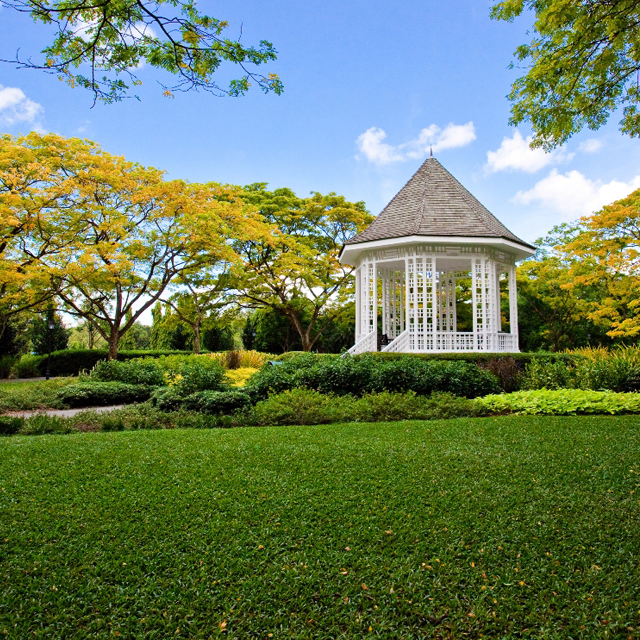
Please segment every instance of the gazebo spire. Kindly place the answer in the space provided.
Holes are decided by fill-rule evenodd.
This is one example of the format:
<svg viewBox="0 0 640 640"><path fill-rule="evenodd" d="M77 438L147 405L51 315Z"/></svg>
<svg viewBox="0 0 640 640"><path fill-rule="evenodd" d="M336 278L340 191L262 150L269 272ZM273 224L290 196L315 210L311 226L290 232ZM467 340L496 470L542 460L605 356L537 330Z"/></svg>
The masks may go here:
<svg viewBox="0 0 640 640"><path fill-rule="evenodd" d="M367 229L344 243L350 245L366 242L413 236L423 236L436 237L446 236L490 238L500 238L508 240L528 249L534 248L513 234L501 223L434 158L430 156L422 165Z"/></svg>

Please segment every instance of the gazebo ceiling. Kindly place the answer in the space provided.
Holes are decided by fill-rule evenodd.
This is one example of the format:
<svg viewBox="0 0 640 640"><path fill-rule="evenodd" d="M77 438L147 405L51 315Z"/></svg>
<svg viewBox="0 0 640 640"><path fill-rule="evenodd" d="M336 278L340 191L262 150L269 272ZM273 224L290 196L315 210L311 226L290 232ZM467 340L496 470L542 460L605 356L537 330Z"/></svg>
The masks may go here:
<svg viewBox="0 0 640 640"><path fill-rule="evenodd" d="M341 253L341 261L352 263L363 250L424 241L444 241L448 244L482 244L512 250L519 260L534 254L535 248L514 235L448 172L435 158L429 157L366 230L346 242Z"/></svg>

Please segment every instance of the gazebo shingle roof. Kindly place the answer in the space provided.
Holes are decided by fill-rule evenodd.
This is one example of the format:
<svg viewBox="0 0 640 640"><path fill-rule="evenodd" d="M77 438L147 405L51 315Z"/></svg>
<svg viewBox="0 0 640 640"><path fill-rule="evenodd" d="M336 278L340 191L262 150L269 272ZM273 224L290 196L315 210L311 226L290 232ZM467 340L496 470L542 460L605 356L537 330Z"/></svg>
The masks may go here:
<svg viewBox="0 0 640 640"><path fill-rule="evenodd" d="M501 238L507 239L529 248L534 248L513 234L503 225L434 158L430 156L366 230L347 241L345 245L409 236L455 236Z"/></svg>

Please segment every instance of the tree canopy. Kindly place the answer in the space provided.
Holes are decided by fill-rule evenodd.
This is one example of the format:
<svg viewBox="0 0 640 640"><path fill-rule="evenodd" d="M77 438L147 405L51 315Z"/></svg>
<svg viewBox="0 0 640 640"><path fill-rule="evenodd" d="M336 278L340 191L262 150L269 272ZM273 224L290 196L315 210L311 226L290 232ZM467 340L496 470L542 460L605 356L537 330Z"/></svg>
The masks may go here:
<svg viewBox="0 0 640 640"><path fill-rule="evenodd" d="M233 243L241 261L241 268L237 273L236 285L246 306L257 308L270 308L281 312L288 317L299 337L304 351L310 350L341 309L341 305L353 294L353 269L338 260L339 251L346 240L366 227L373 219L367 211L363 202L352 203L334 193L327 194L313 193L309 198L299 198L291 189L283 188L269 192L263 182L244 187L240 198L259 213L265 224L273 225L276 229L271 236Z"/></svg>
<svg viewBox="0 0 640 640"><path fill-rule="evenodd" d="M633 137L640 136L640 81L640 42L639 36L640 6L636 0L500 0L492 9L492 18L511 21L528 9L535 14L532 41L518 47L515 53L516 62L512 66L523 64L527 72L515 81L509 97L513 101L510 123L516 125L526 122L531 124L534 134L532 146L549 150L561 145L570 137L585 127L594 130L602 126L616 109L622 107L621 131Z"/></svg>
<svg viewBox="0 0 640 640"><path fill-rule="evenodd" d="M236 38L225 36L230 27L227 21L217 19L199 12L195 0L107 0L96 2L92 0L0 0L0 6L29 14L35 22L54 26L53 40L42 52L43 60L34 62L31 57L21 59L19 51L15 60L3 60L57 75L73 87L78 86L92 91L94 99L110 103L126 97L131 86L141 85L138 72L144 62L175 77L163 86L165 95L170 96L176 91L203 90L218 95L239 96L245 94L253 82L265 92L281 93L284 87L277 75L272 73L265 75L256 70L259 66L276 59L277 52L270 42L262 39L258 46L246 46L241 41L241 29ZM223 63L239 67L241 74L224 87L213 78Z"/></svg>

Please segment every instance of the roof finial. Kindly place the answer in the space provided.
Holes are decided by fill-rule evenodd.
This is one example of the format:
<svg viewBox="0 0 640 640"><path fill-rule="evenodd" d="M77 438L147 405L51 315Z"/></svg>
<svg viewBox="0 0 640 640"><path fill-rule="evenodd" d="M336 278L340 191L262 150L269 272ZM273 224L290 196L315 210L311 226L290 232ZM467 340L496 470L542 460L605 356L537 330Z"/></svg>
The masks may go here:
<svg viewBox="0 0 640 640"><path fill-rule="evenodd" d="M433 157L433 154L432 147L430 144L430 157Z"/></svg>

